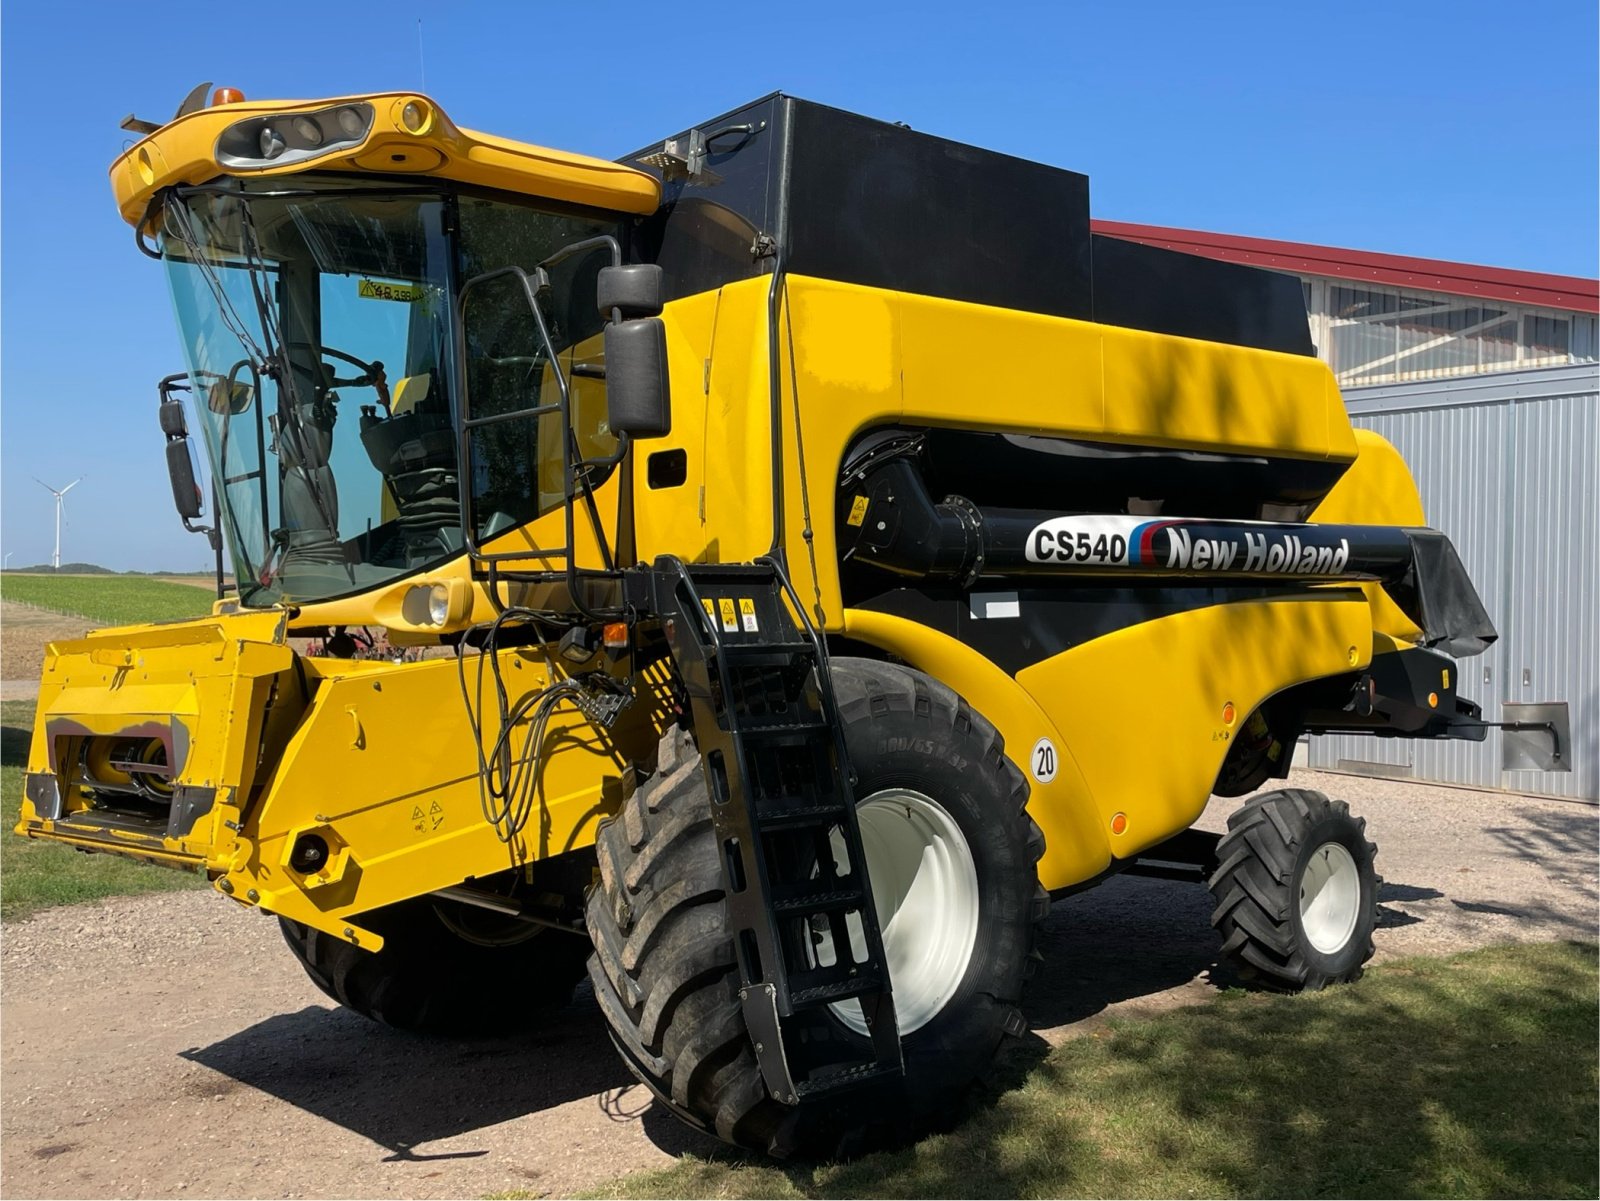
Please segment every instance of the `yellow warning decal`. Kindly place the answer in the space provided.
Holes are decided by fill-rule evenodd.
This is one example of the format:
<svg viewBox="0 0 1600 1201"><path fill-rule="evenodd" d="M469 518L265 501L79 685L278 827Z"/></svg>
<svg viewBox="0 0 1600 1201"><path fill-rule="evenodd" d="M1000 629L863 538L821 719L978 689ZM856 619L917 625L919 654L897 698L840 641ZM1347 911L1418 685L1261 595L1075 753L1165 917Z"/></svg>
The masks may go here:
<svg viewBox="0 0 1600 1201"><path fill-rule="evenodd" d="M725 632L738 632L739 626L733 598L727 597L721 597L718 602L720 612L722 628Z"/></svg>
<svg viewBox="0 0 1600 1201"><path fill-rule="evenodd" d="M852 507L847 519L847 525L857 528L863 524L868 505L868 497L864 495L857 495L853 501Z"/></svg>
<svg viewBox="0 0 1600 1201"><path fill-rule="evenodd" d="M364 299L373 299L412 303L422 299L424 295L424 288L419 285L390 283L363 278L358 281L358 297Z"/></svg>
<svg viewBox="0 0 1600 1201"><path fill-rule="evenodd" d="M739 608L745 633L759 633L759 627L754 603L752 598L739 598Z"/></svg>
<svg viewBox="0 0 1600 1201"><path fill-rule="evenodd" d="M713 601L709 598L702 598L702 605L706 613L708 619L714 625L717 619L716 610Z"/></svg>
<svg viewBox="0 0 1600 1201"><path fill-rule="evenodd" d="M1450 687L1450 673L1448 667L1441 670L1442 687L1447 691Z"/></svg>

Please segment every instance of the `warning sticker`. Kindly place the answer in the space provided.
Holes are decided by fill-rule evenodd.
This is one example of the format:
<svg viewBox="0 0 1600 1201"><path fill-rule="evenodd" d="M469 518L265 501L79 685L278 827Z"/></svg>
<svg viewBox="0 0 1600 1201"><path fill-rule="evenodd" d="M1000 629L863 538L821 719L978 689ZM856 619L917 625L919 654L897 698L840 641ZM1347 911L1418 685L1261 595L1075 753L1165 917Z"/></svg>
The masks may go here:
<svg viewBox="0 0 1600 1201"><path fill-rule="evenodd" d="M702 598L702 605L706 613L708 619L714 627L717 620L717 615L715 606L713 602L710 598Z"/></svg>
<svg viewBox="0 0 1600 1201"><path fill-rule="evenodd" d="M756 633L760 631L754 603L752 598L739 598L739 608L745 633Z"/></svg>
<svg viewBox="0 0 1600 1201"><path fill-rule="evenodd" d="M739 626L733 598L723 596L718 602L723 632L738 632Z"/></svg>
<svg viewBox="0 0 1600 1201"><path fill-rule="evenodd" d="M422 299L424 295L424 289L421 285L390 283L363 278L358 281L358 297L364 299L373 299L412 303Z"/></svg>
<svg viewBox="0 0 1600 1201"><path fill-rule="evenodd" d="M847 526L858 527L863 524L868 505L868 497L864 495L857 495L853 501L852 507L847 519Z"/></svg>

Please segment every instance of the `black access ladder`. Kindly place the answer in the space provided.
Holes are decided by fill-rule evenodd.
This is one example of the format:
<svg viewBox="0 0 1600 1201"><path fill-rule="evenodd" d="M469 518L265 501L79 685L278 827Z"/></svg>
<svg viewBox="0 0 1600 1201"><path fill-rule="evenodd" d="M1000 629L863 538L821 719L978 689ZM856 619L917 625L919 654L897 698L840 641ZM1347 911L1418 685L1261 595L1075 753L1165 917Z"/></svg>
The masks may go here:
<svg viewBox="0 0 1600 1201"><path fill-rule="evenodd" d="M711 795L716 835L721 844L727 909L735 940L743 1010L765 1084L776 1100L795 1106L903 1072L898 1030L881 936L865 866L846 751L831 686L826 651L779 564L770 558L746 565L691 565L664 556L649 571L652 608L659 614L684 685ZM869 1035L856 1040L810 1037L827 1006L858 1003Z"/></svg>

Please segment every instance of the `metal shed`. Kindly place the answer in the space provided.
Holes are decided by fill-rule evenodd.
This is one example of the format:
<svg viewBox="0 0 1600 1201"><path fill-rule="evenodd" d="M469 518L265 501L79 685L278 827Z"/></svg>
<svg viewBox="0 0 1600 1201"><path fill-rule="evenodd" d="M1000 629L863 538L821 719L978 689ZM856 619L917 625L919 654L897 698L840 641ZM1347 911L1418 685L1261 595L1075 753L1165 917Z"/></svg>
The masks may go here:
<svg viewBox="0 0 1600 1201"><path fill-rule="evenodd" d="M1491 731L1487 742L1418 742L1335 735L1311 739L1310 766L1600 801L1600 372L1586 365L1344 390L1352 421L1392 441L1408 461L1421 490L1429 523L1452 537L1500 632L1500 641L1480 657L1462 662L1462 692L1483 704L1486 720L1509 720L1503 705L1565 700L1570 704L1570 773L1501 770L1501 732Z"/></svg>

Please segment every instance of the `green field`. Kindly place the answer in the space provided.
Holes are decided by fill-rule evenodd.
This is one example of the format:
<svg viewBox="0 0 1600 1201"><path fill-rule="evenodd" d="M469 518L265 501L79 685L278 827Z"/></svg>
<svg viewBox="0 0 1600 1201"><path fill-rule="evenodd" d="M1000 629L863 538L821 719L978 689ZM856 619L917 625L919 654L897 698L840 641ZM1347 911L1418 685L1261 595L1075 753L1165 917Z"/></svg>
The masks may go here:
<svg viewBox="0 0 1600 1201"><path fill-rule="evenodd" d="M209 612L214 596L208 589L138 576L88 575L29 575L6 571L0 578L0 598L86 619L106 626L197 617Z"/></svg>
<svg viewBox="0 0 1600 1201"><path fill-rule="evenodd" d="M870 1156L846 1165L786 1166L688 1157L667 1170L627 1177L596 1197L1476 1197L1584 1197L1600 1196L1597 1174L1597 983L1595 946L1566 943L1494 948L1441 959L1409 959L1373 969L1359 985L1296 997L1229 991L1207 1004L1154 1019L1113 1022L1013 1069L1010 1090L985 1098L957 1129L901 1152Z"/></svg>
<svg viewBox="0 0 1600 1201"><path fill-rule="evenodd" d="M19 819L23 773L34 714L33 701L0 702L0 809L5 827L0 832L0 918L11 920L50 906L107 897L203 886L204 878L198 874L140 864L112 856L77 852L63 845L23 839L10 833Z"/></svg>

